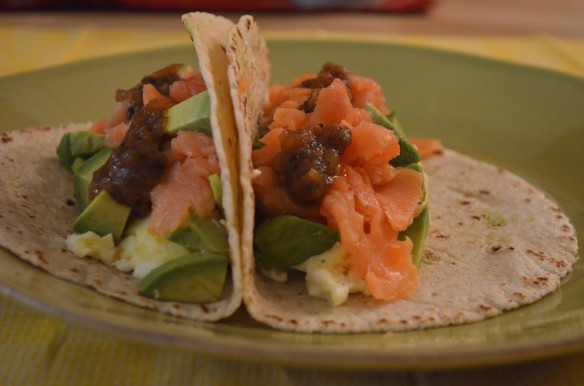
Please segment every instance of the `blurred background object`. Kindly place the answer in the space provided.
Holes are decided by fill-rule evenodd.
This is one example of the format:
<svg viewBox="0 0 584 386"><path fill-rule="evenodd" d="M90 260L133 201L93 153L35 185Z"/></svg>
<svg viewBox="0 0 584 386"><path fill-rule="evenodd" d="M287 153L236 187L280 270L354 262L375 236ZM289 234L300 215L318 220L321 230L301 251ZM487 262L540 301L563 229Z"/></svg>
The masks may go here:
<svg viewBox="0 0 584 386"><path fill-rule="evenodd" d="M87 7L96 9L113 8L144 10L162 10L166 11L181 10L190 10L194 9L212 11L329 11L333 10L389 12L418 12L427 10L434 2L434 0L106 0L86 0L82 1L68 0L0 0L0 9L12 10L41 8L45 9L54 8L80 8Z"/></svg>

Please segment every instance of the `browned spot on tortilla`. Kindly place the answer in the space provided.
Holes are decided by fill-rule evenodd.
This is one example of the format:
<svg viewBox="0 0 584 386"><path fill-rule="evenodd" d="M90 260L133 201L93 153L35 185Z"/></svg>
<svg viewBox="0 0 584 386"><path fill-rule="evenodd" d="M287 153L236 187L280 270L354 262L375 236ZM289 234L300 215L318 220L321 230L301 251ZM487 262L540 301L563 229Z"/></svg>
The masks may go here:
<svg viewBox="0 0 584 386"><path fill-rule="evenodd" d="M533 282L534 285L543 285L548 282L548 278L546 277L537 277Z"/></svg>
<svg viewBox="0 0 584 386"><path fill-rule="evenodd" d="M485 195L489 195L490 193L490 191L486 189L483 189L479 190L479 193Z"/></svg>
<svg viewBox="0 0 584 386"><path fill-rule="evenodd" d="M471 218L475 220L480 220L481 218L480 216L476 215L472 215Z"/></svg>
<svg viewBox="0 0 584 386"><path fill-rule="evenodd" d="M69 206L75 206L75 204L76 204L74 200L70 198L67 198L65 202L66 205Z"/></svg>
<svg viewBox="0 0 584 386"><path fill-rule="evenodd" d="M493 309L493 307L489 305L480 304L479 306L478 304L478 308L484 311L489 311Z"/></svg>
<svg viewBox="0 0 584 386"><path fill-rule="evenodd" d="M495 253L501 250L502 248L502 246L500 245L495 245L490 248L490 252L493 253Z"/></svg>
<svg viewBox="0 0 584 386"><path fill-rule="evenodd" d="M440 257L433 253L432 251L427 250L425 251L424 252L424 259L431 261L440 261Z"/></svg>
<svg viewBox="0 0 584 386"><path fill-rule="evenodd" d="M266 315L267 318L273 319L279 322L281 322L283 320L280 316L274 315Z"/></svg>
<svg viewBox="0 0 584 386"><path fill-rule="evenodd" d="M434 230L431 232L433 237L437 239L449 239L450 237L450 235L443 234L441 233L437 230Z"/></svg>
<svg viewBox="0 0 584 386"><path fill-rule="evenodd" d="M527 249L526 252L528 254L538 257L542 261L546 259L547 258L543 252L536 252L531 249Z"/></svg>
<svg viewBox="0 0 584 386"><path fill-rule="evenodd" d="M13 139L10 135L6 133L2 133L1 135L1 139L2 143L7 143L12 141Z"/></svg>
<svg viewBox="0 0 584 386"><path fill-rule="evenodd" d="M469 205L472 203L468 200L462 200L458 202L462 205Z"/></svg>
<svg viewBox="0 0 584 386"><path fill-rule="evenodd" d="M335 321L329 320L323 320L322 323L324 326L328 326L327 327L335 324Z"/></svg>
<svg viewBox="0 0 584 386"><path fill-rule="evenodd" d="M48 262L46 258L46 257L42 251L36 250L35 253L39 261L46 265Z"/></svg>

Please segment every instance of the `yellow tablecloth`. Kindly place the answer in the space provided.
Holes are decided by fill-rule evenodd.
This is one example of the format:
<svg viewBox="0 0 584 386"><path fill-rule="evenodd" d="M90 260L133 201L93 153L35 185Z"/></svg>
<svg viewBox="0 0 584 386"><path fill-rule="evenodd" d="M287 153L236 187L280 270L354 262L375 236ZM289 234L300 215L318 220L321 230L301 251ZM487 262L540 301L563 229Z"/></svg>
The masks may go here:
<svg viewBox="0 0 584 386"><path fill-rule="evenodd" d="M315 370L286 369L282 366L231 362L194 353L164 348L128 341L96 331L69 324L25 307L0 295L0 385L188 385L305 385L309 384L328 385L490 385L498 383L506 385L581 385L584 381L584 353L514 366L460 371L377 373L326 372ZM28 27L0 27L0 75L6 75L98 56L185 43L188 39L182 30L109 29L105 28L32 29ZM544 67L584 76L584 40L566 40L543 35L524 38L503 38L415 36L383 37L390 40L467 52L479 55Z"/></svg>

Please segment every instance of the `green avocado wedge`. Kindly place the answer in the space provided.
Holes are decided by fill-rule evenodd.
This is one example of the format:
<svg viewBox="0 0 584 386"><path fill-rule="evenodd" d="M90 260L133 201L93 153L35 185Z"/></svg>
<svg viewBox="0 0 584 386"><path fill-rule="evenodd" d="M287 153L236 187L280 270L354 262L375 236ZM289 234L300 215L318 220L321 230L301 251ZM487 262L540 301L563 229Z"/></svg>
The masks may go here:
<svg viewBox="0 0 584 386"><path fill-rule="evenodd" d="M94 172L103 166L107 161L111 154L111 148L105 148L82 163L74 174L73 180L74 190L74 196L76 200L78 208L82 211L88 206L90 202L88 194L90 184L93 178Z"/></svg>
<svg viewBox="0 0 584 386"><path fill-rule="evenodd" d="M179 228L166 236L167 239L180 245L191 251L204 251L222 253L226 253L229 249L227 234L225 228L218 220L209 217L201 218L193 214L191 214L185 223Z"/></svg>
<svg viewBox="0 0 584 386"><path fill-rule="evenodd" d="M255 229L254 245L256 260L261 267L267 269L286 270L290 267L301 263L311 257L322 253L330 249L339 239L339 232L320 224L289 215L282 215L266 220Z"/></svg>
<svg viewBox="0 0 584 386"><path fill-rule="evenodd" d="M420 214L415 218L410 226L404 231L399 234L399 239L404 240L407 236L413 241L412 257L412 261L416 266L420 265L422 258L426 239L429 227L429 211L427 205Z"/></svg>
<svg viewBox="0 0 584 386"><path fill-rule="evenodd" d="M87 159L106 147L104 136L88 131L69 132L62 136L59 144L57 147L56 152L60 163L69 169L70 169L76 159L79 158Z"/></svg>
<svg viewBox="0 0 584 386"><path fill-rule="evenodd" d="M212 191L215 202L221 209L222 207L222 188L220 178L218 174L215 173L210 175L209 174L208 178Z"/></svg>
<svg viewBox="0 0 584 386"><path fill-rule="evenodd" d="M125 206L120 204L111 197L108 192L104 190L99 193L75 220L72 226L72 230L76 233L80 234L85 232L92 231L101 236L104 236L111 233L116 243L120 240L127 222L130 215L131 208Z"/></svg>
<svg viewBox="0 0 584 386"><path fill-rule="evenodd" d="M420 158L418 151L407 139L395 115L392 116L392 120L385 116L374 106L368 103L365 108L372 118L374 123L393 131L397 136L399 141L400 151L399 156L391 160L390 163L393 167L405 166L419 162ZM392 121L396 122L395 125Z"/></svg>
<svg viewBox="0 0 584 386"><path fill-rule="evenodd" d="M208 90L205 90L175 105L167 110L166 117L165 132L170 135L176 135L179 130L188 131L198 131L212 138L211 126L210 124L211 108Z"/></svg>
<svg viewBox="0 0 584 386"><path fill-rule="evenodd" d="M226 255L201 252L185 255L169 261L154 269L139 282L139 292L145 296L163 301L171 301L185 303L210 303L220 299L225 282L228 268L228 259Z"/></svg>

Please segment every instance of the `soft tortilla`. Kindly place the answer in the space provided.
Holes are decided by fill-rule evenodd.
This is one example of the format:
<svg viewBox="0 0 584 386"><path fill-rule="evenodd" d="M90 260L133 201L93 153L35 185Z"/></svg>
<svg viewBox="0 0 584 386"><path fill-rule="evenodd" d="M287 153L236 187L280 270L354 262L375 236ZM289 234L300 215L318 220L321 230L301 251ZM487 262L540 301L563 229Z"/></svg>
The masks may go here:
<svg viewBox="0 0 584 386"><path fill-rule="evenodd" d="M231 93L239 140L240 181L242 192L242 199L240 208L241 234L242 243L241 248L243 289L244 303L252 307L257 296L254 296L254 283L255 269L252 245L255 209L255 198L251 182L253 170L251 154L253 140L258 134L258 121L261 117L264 104L267 99L267 86L270 82L271 74L269 52L266 44L253 17L246 15L241 17L238 23L230 29L227 42L227 54L230 61L228 72Z"/></svg>
<svg viewBox="0 0 584 386"><path fill-rule="evenodd" d="M392 303L385 303L363 295L351 294L348 302L340 307L332 307L327 301L309 296L303 277L293 276L285 283L278 283L256 272L253 253L253 231L255 216L255 202L252 184L253 170L251 159L252 141L255 136L269 82L268 54L256 26L243 31L231 30L228 50L231 90L240 140L240 177L243 194L242 213L242 254L244 301L251 316L259 321L276 328L293 331L335 333L412 330L474 322L498 315L504 311L534 302L558 288L560 281L570 270L577 257L577 242L574 228L555 203L526 182L507 171L451 151L424 161L425 170L429 177L431 225L420 270L419 288L411 298ZM246 88L240 87L242 80L251 85Z"/></svg>
<svg viewBox="0 0 584 386"><path fill-rule="evenodd" d="M138 280L128 274L89 258L78 258L65 248L65 239L71 232L70 226L79 212L74 202L72 175L57 161L55 150L62 135L68 131L87 130L90 124L73 124L57 128L38 128L3 134L0 144L0 161L4 170L0 186L0 244L25 260L56 276L91 287L104 294L136 305L195 320L214 321L231 315L241 304L241 276L239 246L239 220L235 211L239 188L237 177L237 139L227 78L227 58L223 49L228 30L233 25L229 20L209 14L196 13L183 16L183 20L192 37L199 60L199 66L208 89L211 103L211 125L220 168L223 191L222 199L230 248L230 266L231 278L227 282L221 300L214 303L201 305L158 301L141 296L138 292Z"/></svg>
<svg viewBox="0 0 584 386"><path fill-rule="evenodd" d="M258 320L277 328L307 332L329 332L402 331L476 322L498 315L504 311L534 302L558 288L560 281L570 270L577 257L577 244L575 231L569 220L554 202L523 180L505 170L448 150L444 155L433 157L423 162L429 178L431 225L420 269L419 289L411 298L393 303L384 303L362 295L350 295L348 302L340 307L332 307L326 301L309 296L303 279L278 284L257 273L243 298L248 300L248 311Z"/></svg>

